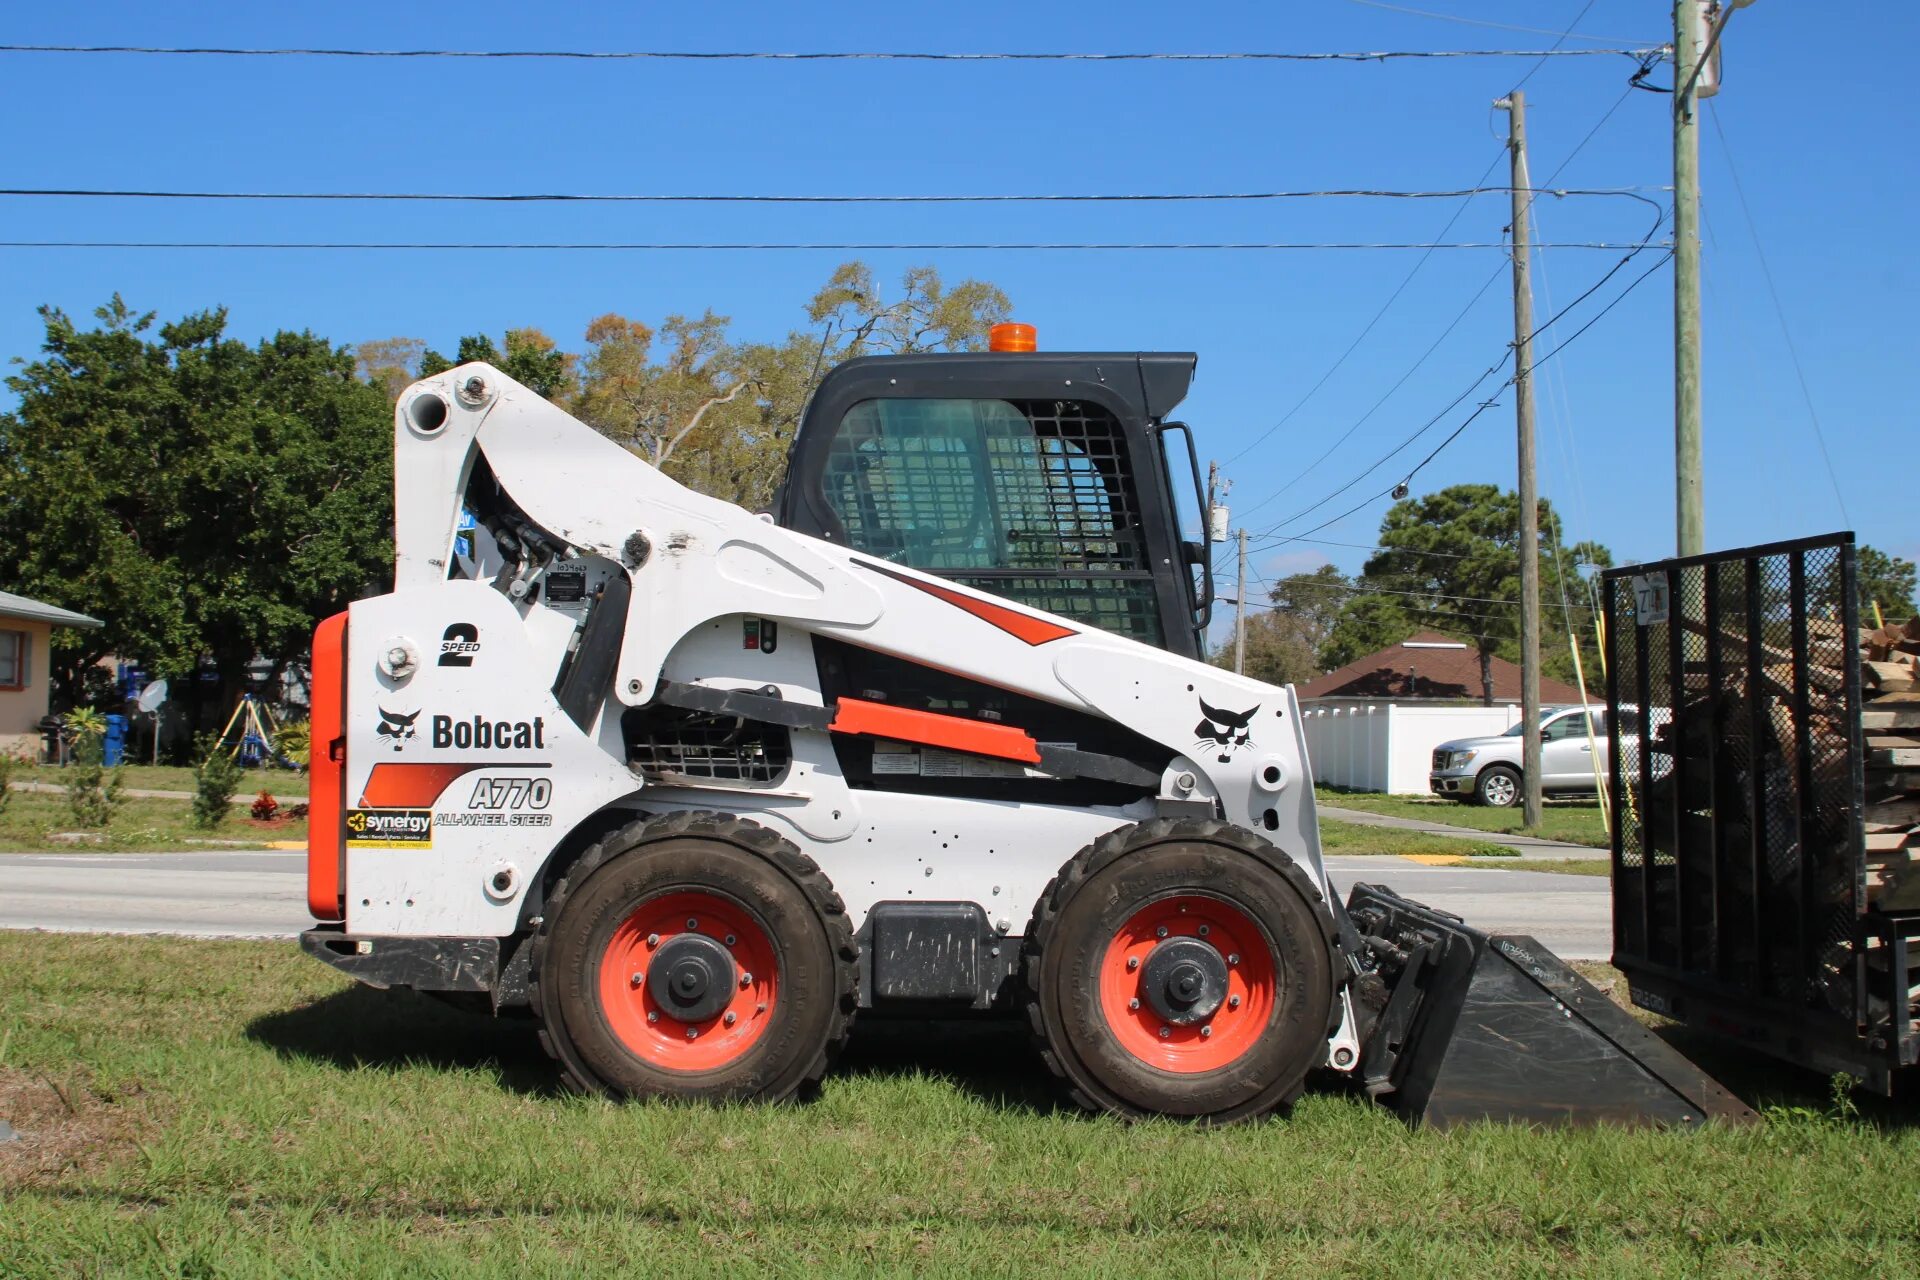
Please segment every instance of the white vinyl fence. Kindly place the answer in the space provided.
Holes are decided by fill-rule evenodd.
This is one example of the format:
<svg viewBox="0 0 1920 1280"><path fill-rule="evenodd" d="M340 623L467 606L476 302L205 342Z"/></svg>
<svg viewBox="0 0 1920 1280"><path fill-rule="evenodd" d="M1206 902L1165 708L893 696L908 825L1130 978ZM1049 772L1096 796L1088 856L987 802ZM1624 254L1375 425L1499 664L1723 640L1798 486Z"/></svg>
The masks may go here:
<svg viewBox="0 0 1920 1280"><path fill-rule="evenodd" d="M1313 780L1318 784L1397 794L1427 794L1432 751L1439 743L1457 738L1499 734L1519 721L1518 705L1475 706L1471 705L1410 706L1386 701L1327 699L1301 704Z"/></svg>

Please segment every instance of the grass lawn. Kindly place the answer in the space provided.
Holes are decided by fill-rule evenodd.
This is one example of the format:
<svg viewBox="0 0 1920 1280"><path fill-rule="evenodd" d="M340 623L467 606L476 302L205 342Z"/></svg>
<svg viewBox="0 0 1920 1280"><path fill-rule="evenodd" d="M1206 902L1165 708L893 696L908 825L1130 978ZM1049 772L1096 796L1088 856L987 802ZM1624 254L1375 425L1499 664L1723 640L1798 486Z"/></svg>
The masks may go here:
<svg viewBox="0 0 1920 1280"><path fill-rule="evenodd" d="M28 1138L0 1147L0 1274L13 1275L337 1276L1148 1275L1604 1276L1909 1274L1920 1265L1920 1113L1861 1102L1864 1117L1830 1105L1825 1081L1775 1070L1768 1124L1744 1130L1543 1132L1489 1125L1446 1133L1410 1132L1387 1111L1345 1091L1313 1090L1287 1118L1215 1131L1162 1122L1128 1125L1055 1108L1037 1060L1014 1024L961 1029L868 1021L814 1102L766 1108L623 1105L559 1095L529 1025L460 1014L417 996L355 988L286 945L0 932L0 1109Z"/></svg>
<svg viewBox="0 0 1920 1280"><path fill-rule="evenodd" d="M1319 820L1323 852L1329 855L1463 856L1509 859L1516 857L1513 851L1503 846L1471 839L1357 824L1324 817Z"/></svg>
<svg viewBox="0 0 1920 1280"><path fill-rule="evenodd" d="M1316 787L1316 801L1320 804L1501 833L1518 833L1524 831L1521 808L1495 809L1435 797L1393 796ZM1610 845L1598 804L1590 800L1553 800L1544 804L1541 827L1531 834L1555 840L1606 848Z"/></svg>
<svg viewBox="0 0 1920 1280"><path fill-rule="evenodd" d="M99 841L67 842L52 840L53 834L81 831L64 794L13 790L0 820L0 852L38 851L71 847L80 850L142 852L194 849L193 840L245 841L256 845L274 841L305 841L308 825L304 818L261 823L252 820L244 803L236 803L225 822L211 831L193 826L189 801L137 798L125 800ZM287 803L299 803L300 796Z"/></svg>
<svg viewBox="0 0 1920 1280"><path fill-rule="evenodd" d="M1561 859L1539 859L1518 858L1502 862L1484 864L1507 870L1527 870L1586 876L1605 877L1610 875L1611 865L1610 860L1577 858Z"/></svg>
<svg viewBox="0 0 1920 1280"><path fill-rule="evenodd" d="M307 774L287 769L254 769L244 771L238 796L251 797L265 788L284 804L288 797L305 798L309 792ZM125 786L132 789L167 790L191 793L195 788L192 768L181 766L127 764L125 768ZM59 766L37 765L17 767L13 775L14 780L64 785L67 771Z"/></svg>

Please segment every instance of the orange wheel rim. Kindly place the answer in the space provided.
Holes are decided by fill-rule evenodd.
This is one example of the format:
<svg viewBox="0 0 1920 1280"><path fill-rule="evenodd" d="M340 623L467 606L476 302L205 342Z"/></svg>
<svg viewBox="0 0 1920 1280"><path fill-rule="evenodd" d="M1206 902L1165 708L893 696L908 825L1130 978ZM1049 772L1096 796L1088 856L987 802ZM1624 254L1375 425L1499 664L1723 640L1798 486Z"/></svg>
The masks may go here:
<svg viewBox="0 0 1920 1280"><path fill-rule="evenodd" d="M597 983L601 1006L612 1033L627 1049L656 1068L698 1073L725 1067L744 1057L765 1033L777 1011L778 977L776 953L767 932L750 913L729 899L703 891L679 891L644 901L616 928L601 957ZM684 935L694 935L724 950L732 965L724 1001L708 1015L689 1021L677 1015L674 1005L657 999L657 984L646 980L652 963L665 946Z"/></svg>
<svg viewBox="0 0 1920 1280"><path fill-rule="evenodd" d="M1243 910L1220 899L1198 895L1183 895L1158 900L1137 911L1116 931L1102 959L1099 974L1100 1005L1107 1024L1122 1047L1148 1065L1174 1073L1197 1074L1229 1067L1252 1049L1268 1026L1278 999L1277 965L1265 934ZM1189 1022L1176 1021L1157 1008L1144 980L1157 947L1176 939L1189 948L1196 942L1212 948L1225 972L1225 988L1215 1008Z"/></svg>

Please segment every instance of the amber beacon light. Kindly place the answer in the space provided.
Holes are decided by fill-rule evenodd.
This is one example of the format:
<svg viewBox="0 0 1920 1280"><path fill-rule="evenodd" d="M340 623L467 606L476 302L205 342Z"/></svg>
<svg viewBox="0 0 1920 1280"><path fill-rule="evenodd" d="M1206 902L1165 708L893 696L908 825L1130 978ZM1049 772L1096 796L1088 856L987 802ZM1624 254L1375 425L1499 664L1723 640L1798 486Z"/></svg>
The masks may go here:
<svg viewBox="0 0 1920 1280"><path fill-rule="evenodd" d="M1034 326L1021 323L1000 323L992 326L990 330L989 349L995 352L1033 352L1037 350L1037 332Z"/></svg>

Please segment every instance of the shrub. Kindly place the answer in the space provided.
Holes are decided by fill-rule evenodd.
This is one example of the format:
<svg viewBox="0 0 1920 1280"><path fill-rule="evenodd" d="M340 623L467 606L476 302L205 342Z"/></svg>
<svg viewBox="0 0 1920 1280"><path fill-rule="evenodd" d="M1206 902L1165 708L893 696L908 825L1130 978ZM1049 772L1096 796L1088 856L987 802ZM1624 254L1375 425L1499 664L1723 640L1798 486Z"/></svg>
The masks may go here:
<svg viewBox="0 0 1920 1280"><path fill-rule="evenodd" d="M192 804L192 818L195 825L205 829L215 829L226 819L232 799L241 781L242 770L232 756L222 749L214 735L202 735L197 744L198 763L194 767L195 794Z"/></svg>
<svg viewBox="0 0 1920 1280"><path fill-rule="evenodd" d="M67 714L65 725L73 737L73 763L67 771L66 793L75 821L84 828L102 828L108 825L123 801L124 769L119 766L109 772L103 766L105 719L99 712L89 707Z"/></svg>
<svg viewBox="0 0 1920 1280"><path fill-rule="evenodd" d="M15 767L23 763L21 758L10 752L0 752L0 816L4 815L10 805L12 794L12 781Z"/></svg>
<svg viewBox="0 0 1920 1280"><path fill-rule="evenodd" d="M279 727L272 736L272 745L275 755L281 759L304 771L310 763L311 728L309 720L302 720Z"/></svg>
<svg viewBox="0 0 1920 1280"><path fill-rule="evenodd" d="M268 791L261 790L251 805L250 810L251 817L258 821L273 821L280 806L276 800Z"/></svg>
<svg viewBox="0 0 1920 1280"><path fill-rule="evenodd" d="M290 820L306 819L309 815L309 804L305 802L300 802L288 808L285 815Z"/></svg>

